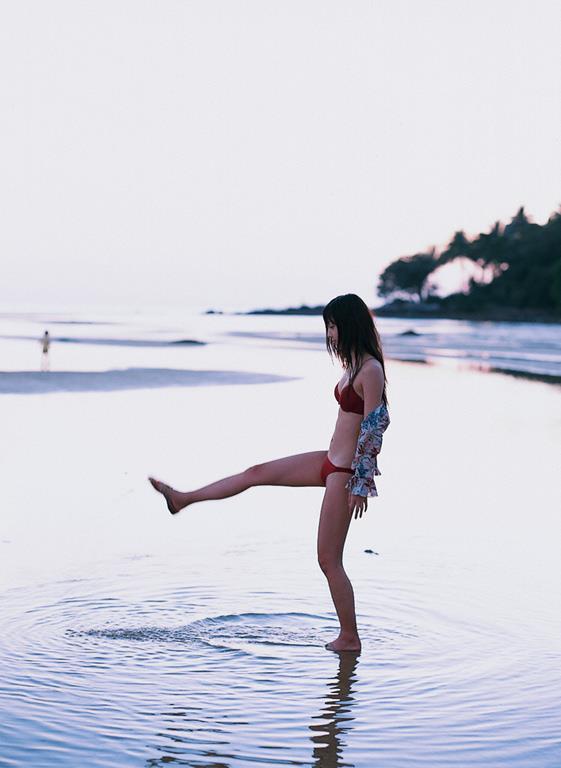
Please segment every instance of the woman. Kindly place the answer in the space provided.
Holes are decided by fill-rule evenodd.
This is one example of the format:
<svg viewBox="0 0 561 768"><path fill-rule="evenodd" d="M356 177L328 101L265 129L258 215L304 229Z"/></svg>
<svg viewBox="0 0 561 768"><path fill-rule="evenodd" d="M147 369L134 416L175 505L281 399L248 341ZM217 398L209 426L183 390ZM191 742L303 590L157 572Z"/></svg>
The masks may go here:
<svg viewBox="0 0 561 768"><path fill-rule="evenodd" d="M339 404L338 417L328 451L315 451L286 457L253 466L238 474L224 478L199 489L182 493L153 478L149 479L154 488L164 495L169 510L173 515L193 503L230 497L255 486L325 486L318 531L318 563L326 576L340 624L339 636L325 646L328 650L360 652L361 646L356 623L353 589L342 563L344 545L352 515L359 518L366 511L368 496L378 496L373 475L379 475L376 459L382 444L382 436L390 421L387 406L385 367L380 339L371 314L365 303L353 293L335 297L323 310L327 350L341 362L345 373L333 392Z"/></svg>

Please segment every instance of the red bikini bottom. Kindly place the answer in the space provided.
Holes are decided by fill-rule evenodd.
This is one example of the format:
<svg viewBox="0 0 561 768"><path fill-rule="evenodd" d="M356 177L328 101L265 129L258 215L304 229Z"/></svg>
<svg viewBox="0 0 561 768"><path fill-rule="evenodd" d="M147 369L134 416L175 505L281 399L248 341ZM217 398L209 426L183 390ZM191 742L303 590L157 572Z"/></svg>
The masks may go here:
<svg viewBox="0 0 561 768"><path fill-rule="evenodd" d="M353 474L353 470L351 468L343 467L339 467L335 465L331 462L327 456L326 457L321 468L321 478L324 485L325 485L327 476L334 472L343 472Z"/></svg>

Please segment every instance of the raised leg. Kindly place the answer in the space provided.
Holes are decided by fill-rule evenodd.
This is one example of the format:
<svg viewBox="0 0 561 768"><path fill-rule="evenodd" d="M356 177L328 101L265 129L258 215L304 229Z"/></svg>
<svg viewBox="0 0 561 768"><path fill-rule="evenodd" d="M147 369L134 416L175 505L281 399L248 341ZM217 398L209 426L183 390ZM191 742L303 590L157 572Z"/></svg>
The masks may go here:
<svg viewBox="0 0 561 768"><path fill-rule="evenodd" d="M292 486L323 486L320 475L322 463L328 453L324 450L298 454L266 462L252 466L240 473L226 477L203 487L187 492L176 491L160 481L149 478L153 487L164 495L170 512L175 513L189 505L200 501L223 499L236 495L252 487L269 485Z"/></svg>
<svg viewBox="0 0 561 768"><path fill-rule="evenodd" d="M319 564L327 579L333 602L340 622L340 632L338 638L325 646L330 650L359 652L361 645L357 629L353 587L343 567L343 550L351 519L348 509L348 490L344 487L350 475L343 473L332 473L327 477L326 488L321 510L318 532L318 558Z"/></svg>

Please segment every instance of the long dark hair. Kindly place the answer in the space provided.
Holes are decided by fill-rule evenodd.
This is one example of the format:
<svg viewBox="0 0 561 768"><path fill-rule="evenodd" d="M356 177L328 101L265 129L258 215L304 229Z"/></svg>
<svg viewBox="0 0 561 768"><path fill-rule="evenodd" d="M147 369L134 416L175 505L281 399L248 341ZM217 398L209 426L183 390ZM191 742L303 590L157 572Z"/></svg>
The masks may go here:
<svg viewBox="0 0 561 768"><path fill-rule="evenodd" d="M382 397L383 402L388 406L387 391L387 381L381 341L371 311L360 297L354 294L345 294L334 298L326 305L323 311L323 317L326 329L326 344L327 350L331 357L335 356L349 372L349 382L351 386L359 370L361 358L366 354L370 355L380 362L384 375L384 385ZM338 334L338 342L336 346L331 344L327 334L327 325L332 322L337 328Z"/></svg>

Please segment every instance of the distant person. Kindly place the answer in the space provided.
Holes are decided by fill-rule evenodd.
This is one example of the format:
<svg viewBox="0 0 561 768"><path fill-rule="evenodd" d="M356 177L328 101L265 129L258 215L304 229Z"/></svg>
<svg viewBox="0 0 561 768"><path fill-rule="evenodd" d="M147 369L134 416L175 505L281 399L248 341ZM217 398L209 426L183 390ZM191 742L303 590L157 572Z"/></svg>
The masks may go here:
<svg viewBox="0 0 561 768"><path fill-rule="evenodd" d="M42 338L41 342L42 346L41 369L42 373L43 372L49 371L50 366L49 359L49 351L51 342L49 333L46 329Z"/></svg>
<svg viewBox="0 0 561 768"><path fill-rule="evenodd" d="M177 491L159 480L149 477L151 485L165 497L169 511L174 514L194 503L231 497L255 486L284 486L325 487L319 522L317 546L319 565L326 576L340 625L339 637L325 646L328 650L360 652L361 644L357 628L353 588L343 566L343 549L352 516L359 517L366 511L369 496L378 496L374 476L380 474L377 465L377 455L381 450L383 434L390 422L386 389L387 383L381 342L370 311L362 299L352 293L333 298L323 310L327 351L341 362L345 374L335 387L334 395L339 404L338 416L329 449L298 454L255 465L238 474L221 479L209 485L187 492Z"/></svg>

